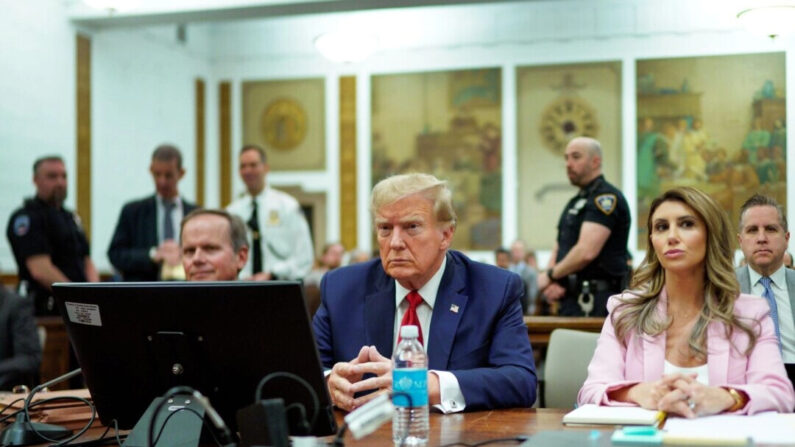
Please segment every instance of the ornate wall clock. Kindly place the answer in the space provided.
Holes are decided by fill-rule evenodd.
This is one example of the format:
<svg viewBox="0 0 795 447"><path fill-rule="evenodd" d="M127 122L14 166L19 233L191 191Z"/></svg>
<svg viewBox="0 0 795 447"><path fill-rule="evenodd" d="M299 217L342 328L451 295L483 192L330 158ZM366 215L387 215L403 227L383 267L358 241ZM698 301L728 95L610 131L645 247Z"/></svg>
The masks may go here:
<svg viewBox="0 0 795 447"><path fill-rule="evenodd" d="M261 130L265 140L271 147L283 150L289 150L294 148L300 144L306 136L307 130L307 116L305 111L297 101L287 98L281 98L273 101L266 108L261 119Z"/></svg>
<svg viewBox="0 0 795 447"><path fill-rule="evenodd" d="M580 136L596 137L598 130L598 123L593 108L585 101L577 97L569 96L563 96L551 102L542 113L540 131L545 146L557 153L564 154L567 143L573 138Z"/></svg>

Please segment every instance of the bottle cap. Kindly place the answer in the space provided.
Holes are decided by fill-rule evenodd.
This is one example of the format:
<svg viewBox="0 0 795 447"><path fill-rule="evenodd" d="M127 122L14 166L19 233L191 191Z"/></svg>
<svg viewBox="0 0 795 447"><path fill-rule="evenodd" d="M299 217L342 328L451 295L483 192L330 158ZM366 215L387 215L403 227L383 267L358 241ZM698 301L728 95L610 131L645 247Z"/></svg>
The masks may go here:
<svg viewBox="0 0 795 447"><path fill-rule="evenodd" d="M411 338L418 338L418 334L419 334L417 326L411 325L405 325L400 327L400 336L402 339Z"/></svg>

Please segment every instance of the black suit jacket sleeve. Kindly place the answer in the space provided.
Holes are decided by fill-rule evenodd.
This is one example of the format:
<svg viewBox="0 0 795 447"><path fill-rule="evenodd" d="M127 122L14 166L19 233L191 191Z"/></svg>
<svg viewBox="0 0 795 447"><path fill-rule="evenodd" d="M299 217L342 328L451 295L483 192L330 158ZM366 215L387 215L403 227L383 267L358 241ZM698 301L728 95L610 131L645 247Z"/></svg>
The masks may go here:
<svg viewBox="0 0 795 447"><path fill-rule="evenodd" d="M153 232L155 223L146 217L145 207L149 205L148 201L127 203L122 210L108 250L108 257L115 268L120 271L126 280L156 280L158 273L158 267L149 256L150 247L157 245L156 236L154 241L149 238L147 232Z"/></svg>
<svg viewBox="0 0 795 447"><path fill-rule="evenodd" d="M7 388L16 384L24 383L28 384L33 377L37 381L42 352L34 317L32 300L19 297L0 285L0 304L0 331L4 340L0 349L0 386Z"/></svg>

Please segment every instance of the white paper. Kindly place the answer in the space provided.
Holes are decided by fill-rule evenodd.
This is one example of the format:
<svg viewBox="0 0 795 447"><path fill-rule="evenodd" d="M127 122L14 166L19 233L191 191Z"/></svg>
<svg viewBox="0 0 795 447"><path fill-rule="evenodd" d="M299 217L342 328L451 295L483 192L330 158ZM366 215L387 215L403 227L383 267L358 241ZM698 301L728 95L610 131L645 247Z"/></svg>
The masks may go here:
<svg viewBox="0 0 795 447"><path fill-rule="evenodd" d="M701 439L715 438L716 434L721 438L752 438L756 444L786 444L791 445L795 437L795 414L781 414L773 412L764 412L752 416L744 415L722 415L708 416L692 419L669 417L665 424L664 429L667 434L679 437L689 437Z"/></svg>

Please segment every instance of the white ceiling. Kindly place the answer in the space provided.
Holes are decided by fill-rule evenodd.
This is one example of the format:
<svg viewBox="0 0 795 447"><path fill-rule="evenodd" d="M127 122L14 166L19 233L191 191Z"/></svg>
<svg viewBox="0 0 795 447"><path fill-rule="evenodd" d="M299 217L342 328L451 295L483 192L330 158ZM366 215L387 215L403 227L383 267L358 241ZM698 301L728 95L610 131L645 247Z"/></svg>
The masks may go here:
<svg viewBox="0 0 795 447"><path fill-rule="evenodd" d="M288 16L402 8L414 8L432 5L452 5L497 3L481 0L299 0L295 1L271 0L122 0L126 2L132 2L137 5L130 10L112 11L97 10L88 6L81 0L66 0L70 17L74 23L85 27L102 28L121 26L142 26L175 23L188 23ZM499 2L530 2L539 0L499 0Z"/></svg>
<svg viewBox="0 0 795 447"><path fill-rule="evenodd" d="M277 57L314 54L313 40L326 31L355 29L377 35L381 51L428 49L453 49L463 47L490 47L586 39L610 39L633 36L682 35L693 33L723 33L740 30L735 14L748 0L539 0L484 2L461 0L306 0L289 2L281 0L139 0L139 7L134 10L110 13L90 9L79 0L70 0L69 17L77 26L101 33L145 28L154 35L173 37L175 24L184 25L194 50L213 58Z"/></svg>

